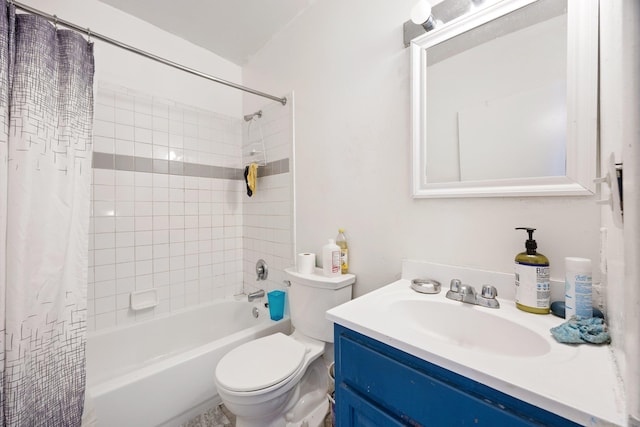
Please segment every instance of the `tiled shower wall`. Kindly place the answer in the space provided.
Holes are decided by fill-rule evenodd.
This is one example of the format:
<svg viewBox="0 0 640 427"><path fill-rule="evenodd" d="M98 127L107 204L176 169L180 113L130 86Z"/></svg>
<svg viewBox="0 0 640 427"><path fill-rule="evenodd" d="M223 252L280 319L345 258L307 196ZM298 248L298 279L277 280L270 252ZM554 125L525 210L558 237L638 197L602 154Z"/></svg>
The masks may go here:
<svg viewBox="0 0 640 427"><path fill-rule="evenodd" d="M295 265L294 246L293 181L293 113L293 100L291 94L285 107L274 102L261 109L261 117L243 125L242 149L244 165L254 162L267 165L258 169L258 179L256 192L250 197L243 195L243 246L244 288L247 293L261 288L266 290L283 289L284 269ZM256 281L255 264L260 259L265 259L269 268L269 274L266 281ZM266 162L262 152L266 152Z"/></svg>
<svg viewBox="0 0 640 427"><path fill-rule="evenodd" d="M88 287L88 328L92 330L123 325L186 307L243 292L242 251L242 206L244 183L242 176L242 125L241 120L212 113L122 88L101 84L96 95L94 135L94 153ZM138 311L130 310L130 292L156 288L160 303L154 308Z"/></svg>

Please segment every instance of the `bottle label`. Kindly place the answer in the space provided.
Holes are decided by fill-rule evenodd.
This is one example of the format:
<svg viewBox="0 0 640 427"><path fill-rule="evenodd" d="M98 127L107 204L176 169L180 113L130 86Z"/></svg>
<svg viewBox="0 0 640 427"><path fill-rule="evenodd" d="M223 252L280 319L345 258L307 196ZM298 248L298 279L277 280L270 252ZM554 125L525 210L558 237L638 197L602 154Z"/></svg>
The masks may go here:
<svg viewBox="0 0 640 427"><path fill-rule="evenodd" d="M340 273L341 269L341 261L340 263L341 255L341 251L339 250L337 251L332 251L331 256L332 260L331 265L331 270L332 274L335 274Z"/></svg>
<svg viewBox="0 0 640 427"><path fill-rule="evenodd" d="M575 315L584 318L589 318L593 316L592 305L592 276L588 273L567 272L565 284L565 307L567 319Z"/></svg>
<svg viewBox="0 0 640 427"><path fill-rule="evenodd" d="M516 293L515 298L516 302L527 307L548 309L550 305L550 270L548 266L536 266L516 264L515 269L515 277Z"/></svg>
<svg viewBox="0 0 640 427"><path fill-rule="evenodd" d="M341 251L341 270L343 274L349 273L348 272L348 249L346 248L342 248Z"/></svg>

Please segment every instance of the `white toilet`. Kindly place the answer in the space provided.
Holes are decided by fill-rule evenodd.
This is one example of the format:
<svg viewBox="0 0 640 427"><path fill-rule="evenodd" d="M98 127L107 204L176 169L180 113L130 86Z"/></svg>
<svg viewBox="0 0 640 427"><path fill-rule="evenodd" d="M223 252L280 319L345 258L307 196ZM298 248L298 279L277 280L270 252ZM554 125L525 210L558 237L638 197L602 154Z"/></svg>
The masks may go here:
<svg viewBox="0 0 640 427"><path fill-rule="evenodd" d="M236 415L236 427L316 427L321 425L328 409L326 394L328 385L326 365L322 357L325 351L325 343L333 343L333 325L325 317L326 311L351 299L352 285L355 281L355 276L351 274L330 278L323 276L321 269L316 269L316 274L301 274L292 269L285 269L287 278L291 283L288 293L291 321L295 332L289 336L279 333L257 339L233 349L222 358L216 367L215 380L219 395L227 408Z"/></svg>

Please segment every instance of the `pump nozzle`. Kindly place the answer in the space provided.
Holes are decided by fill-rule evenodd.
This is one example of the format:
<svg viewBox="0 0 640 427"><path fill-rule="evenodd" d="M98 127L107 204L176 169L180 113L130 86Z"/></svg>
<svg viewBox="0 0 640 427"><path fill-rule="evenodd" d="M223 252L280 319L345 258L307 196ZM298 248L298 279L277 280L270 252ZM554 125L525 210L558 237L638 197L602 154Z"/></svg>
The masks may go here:
<svg viewBox="0 0 640 427"><path fill-rule="evenodd" d="M528 233L529 237L527 241L525 243L526 250L528 255L534 255L536 254L537 244L535 240L533 240L533 233L536 229L535 228L523 227L517 227L516 230L526 230Z"/></svg>

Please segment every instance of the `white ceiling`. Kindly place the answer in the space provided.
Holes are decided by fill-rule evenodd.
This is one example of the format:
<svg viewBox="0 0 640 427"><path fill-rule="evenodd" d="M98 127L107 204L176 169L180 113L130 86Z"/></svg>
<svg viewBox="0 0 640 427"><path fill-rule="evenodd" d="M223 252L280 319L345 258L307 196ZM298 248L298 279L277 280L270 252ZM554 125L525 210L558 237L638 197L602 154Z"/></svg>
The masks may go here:
<svg viewBox="0 0 640 427"><path fill-rule="evenodd" d="M239 65L245 64L250 56L254 54L281 29L307 8L315 0L105 0L101 1L189 41Z"/></svg>

